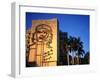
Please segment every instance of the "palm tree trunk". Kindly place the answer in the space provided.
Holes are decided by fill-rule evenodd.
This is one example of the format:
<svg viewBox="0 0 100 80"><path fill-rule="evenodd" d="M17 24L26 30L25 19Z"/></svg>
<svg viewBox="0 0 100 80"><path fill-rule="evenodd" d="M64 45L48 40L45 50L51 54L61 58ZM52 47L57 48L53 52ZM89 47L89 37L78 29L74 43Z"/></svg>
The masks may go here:
<svg viewBox="0 0 100 80"><path fill-rule="evenodd" d="M67 51L67 62L69 66L69 53Z"/></svg>
<svg viewBox="0 0 100 80"><path fill-rule="evenodd" d="M72 51L72 56L73 54L72 59L72 65L74 65L74 51Z"/></svg>
<svg viewBox="0 0 100 80"><path fill-rule="evenodd" d="M74 56L72 59L72 65L74 65Z"/></svg>
<svg viewBox="0 0 100 80"><path fill-rule="evenodd" d="M79 54L77 57L77 64L79 64Z"/></svg>

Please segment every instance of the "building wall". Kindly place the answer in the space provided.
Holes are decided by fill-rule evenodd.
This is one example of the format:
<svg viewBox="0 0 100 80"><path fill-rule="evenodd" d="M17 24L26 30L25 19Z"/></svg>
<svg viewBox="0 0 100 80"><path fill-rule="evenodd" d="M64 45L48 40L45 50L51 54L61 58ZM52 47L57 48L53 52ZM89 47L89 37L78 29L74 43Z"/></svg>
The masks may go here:
<svg viewBox="0 0 100 80"><path fill-rule="evenodd" d="M36 62L37 66L56 66L57 64L57 19L50 19L48 20L33 20L32 22L32 26L30 30L26 31L26 38L28 37L28 39L26 39L26 47L29 45L30 45L28 49L29 51L25 53L29 56L27 56L28 60L28 62Z"/></svg>

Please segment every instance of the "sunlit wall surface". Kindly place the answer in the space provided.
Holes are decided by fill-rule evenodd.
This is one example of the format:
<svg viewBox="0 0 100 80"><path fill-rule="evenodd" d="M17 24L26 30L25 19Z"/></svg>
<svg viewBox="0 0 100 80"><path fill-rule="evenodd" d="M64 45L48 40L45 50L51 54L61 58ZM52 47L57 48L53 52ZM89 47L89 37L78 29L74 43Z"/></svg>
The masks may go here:
<svg viewBox="0 0 100 80"><path fill-rule="evenodd" d="M26 65L27 67L36 66L56 66L57 64L57 19L50 19L48 20L32 20L32 26L28 29L26 31Z"/></svg>

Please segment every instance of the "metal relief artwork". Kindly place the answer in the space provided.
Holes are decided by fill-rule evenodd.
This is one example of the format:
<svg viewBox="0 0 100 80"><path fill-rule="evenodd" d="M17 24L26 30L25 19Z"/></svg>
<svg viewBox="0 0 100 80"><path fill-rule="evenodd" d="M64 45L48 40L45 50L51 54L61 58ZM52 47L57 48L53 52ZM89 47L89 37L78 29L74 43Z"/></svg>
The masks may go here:
<svg viewBox="0 0 100 80"><path fill-rule="evenodd" d="M56 25L57 25L56 21L57 23L56 19L53 19L49 20L33 20L32 23L32 27L26 31L26 55L27 53L26 58L26 63L27 61L26 65L27 67L42 66L53 66L57 64L57 51L56 53L57 49L56 51L57 47L56 49L57 46L56 41L57 43L56 39L57 41L56 36L57 38L57 29ZM55 40L56 42L54 42ZM53 29L55 30L52 30Z"/></svg>

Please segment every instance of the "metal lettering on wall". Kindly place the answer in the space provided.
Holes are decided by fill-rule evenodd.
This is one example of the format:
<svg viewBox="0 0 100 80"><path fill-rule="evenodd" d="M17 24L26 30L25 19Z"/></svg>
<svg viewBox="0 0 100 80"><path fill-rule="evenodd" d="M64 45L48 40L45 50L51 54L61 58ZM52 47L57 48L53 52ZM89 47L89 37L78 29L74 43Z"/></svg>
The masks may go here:
<svg viewBox="0 0 100 80"><path fill-rule="evenodd" d="M57 64L57 49L56 51L57 47L57 42L56 44L57 40L56 42L57 38L57 33L56 20L50 20L48 21L44 20L40 21L42 20L38 21L33 21L32 28L27 32L26 32L28 35L28 39L26 41L26 52L27 50L26 55L26 65L27 67L38 66L53 66Z"/></svg>

